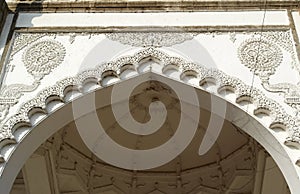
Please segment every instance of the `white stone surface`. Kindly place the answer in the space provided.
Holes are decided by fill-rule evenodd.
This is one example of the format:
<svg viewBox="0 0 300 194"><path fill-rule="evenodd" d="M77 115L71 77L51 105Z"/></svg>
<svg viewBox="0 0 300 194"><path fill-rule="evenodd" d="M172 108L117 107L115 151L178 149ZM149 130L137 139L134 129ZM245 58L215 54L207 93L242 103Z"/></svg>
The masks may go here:
<svg viewBox="0 0 300 194"><path fill-rule="evenodd" d="M240 61L237 53L239 46L243 41L252 37L252 33L237 33L235 42L232 42L228 33L218 34L219 35L201 33L192 40L170 47L165 47L162 50L172 56L183 57L186 61L195 62L202 65L207 68L213 68L218 69L233 77L237 77L248 85L252 85L257 88L262 90L266 94L282 104L282 105L292 116L294 112L290 107L284 103L284 98L276 93L270 93L261 86L261 82L256 75L253 80L253 73L246 67ZM35 91L23 94L18 105L11 108L9 116L14 114L22 104L35 96L40 91L44 88L52 85L66 77L74 76L84 70L93 68L105 62L113 61L122 56L131 55L144 48L131 47L126 45L121 45L120 43L106 39L104 34L96 34L92 36L78 34L71 45L69 34L65 33L57 36L42 37L39 41L46 40L53 40L58 41L63 44L66 49L66 55L62 64L57 67L48 75L43 78L40 85ZM5 75L3 85L20 84L20 83L29 85L33 83L33 77L29 74L23 72L27 72L22 60L23 55L26 49L23 49L15 54L12 60L7 67L8 71ZM291 60L290 54L282 49L283 55L283 61L274 75L270 76L272 83L297 83L300 81L298 76L299 72L296 71L290 66Z"/></svg>
<svg viewBox="0 0 300 194"><path fill-rule="evenodd" d="M20 13L20 15L16 25L18 27L65 27L70 26L74 27L81 26L93 26L97 27L99 26L103 27L112 26L218 26L222 25L226 26L231 25L235 26L246 25L262 25L264 11L250 11L248 12L181 12L159 13L45 13L41 14L39 13ZM287 25L289 24L286 11L267 11L264 23L266 25Z"/></svg>

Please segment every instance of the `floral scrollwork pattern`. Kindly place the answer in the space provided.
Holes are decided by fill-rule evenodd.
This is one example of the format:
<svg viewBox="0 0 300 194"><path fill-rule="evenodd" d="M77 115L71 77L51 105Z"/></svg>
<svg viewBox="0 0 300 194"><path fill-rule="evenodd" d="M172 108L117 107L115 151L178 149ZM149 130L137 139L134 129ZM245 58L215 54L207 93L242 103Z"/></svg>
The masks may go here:
<svg viewBox="0 0 300 194"><path fill-rule="evenodd" d="M166 47L185 42L185 41L193 39L193 37L198 34L197 33L175 32L130 32L126 33L107 33L106 36L109 39L114 41L118 41L123 44L138 47L161 47L166 46Z"/></svg>
<svg viewBox="0 0 300 194"><path fill-rule="evenodd" d="M182 74L192 71L197 73L197 77L199 80L199 87L206 82L205 80L213 78L217 87L217 92L218 92L225 88L228 88L236 94L236 101L239 102L246 97L255 105L254 116L262 112L264 113L268 112L268 114L272 120L269 128L274 128L280 126L282 126L290 133L285 143L288 145L300 144L300 128L294 117L285 112L281 105L266 96L258 89L250 87L237 78L226 75L225 73L217 69L208 69L198 64L190 62L186 62L184 59L177 57L172 57L159 50L152 48L148 48L140 51L131 56L125 56L117 59L117 60L102 64L96 68L84 71L75 76L59 81L54 85L43 90L34 98L22 105L18 112L3 123L0 128L0 142L13 138L13 134L20 123L26 123L30 125L30 121L28 112L35 108L39 108L46 109L47 99L52 96L55 96L63 101L66 89L71 87L80 88L84 85L85 81L91 78L98 80L97 83L101 84L101 80L105 77L107 71L112 71L116 74L121 74L120 69L130 66L134 66L136 70L137 70L141 60L152 57L160 61L162 66L162 74L164 74L163 69L168 69L169 65L174 66L175 63L178 68L178 71ZM81 91L83 95L86 92Z"/></svg>
<svg viewBox="0 0 300 194"><path fill-rule="evenodd" d="M28 72L29 73L39 80L48 74L62 62L66 53L65 49L62 44L56 41L44 40L46 41L41 41L34 44L30 47L24 53L23 57L23 61Z"/></svg>
<svg viewBox="0 0 300 194"><path fill-rule="evenodd" d="M297 84L287 82L275 83L270 83L270 76L276 73L276 68L282 63L283 57L282 51L288 52L290 56L291 64L291 68L296 69L299 73L299 64L296 58L293 42L290 31L279 31L277 32L269 31L262 33L260 38L254 38L248 39L241 44L238 50L238 54L241 62L253 72L258 75L261 81L262 86L269 92L276 93L280 93L284 94L284 102L290 106L295 109L297 115L300 115L300 92L299 83Z"/></svg>
<svg viewBox="0 0 300 194"><path fill-rule="evenodd" d="M62 62L65 56L66 51L62 44L56 41L48 40L37 42L30 46L23 54L23 61L27 70L34 78L34 82L30 85L22 84L14 84L3 86L0 92L0 121L4 120L9 111L10 107L18 103L20 99L24 92L31 92L35 90L40 84L40 80L47 74L48 74Z"/></svg>
<svg viewBox="0 0 300 194"><path fill-rule="evenodd" d="M260 38L253 38L247 40L240 45L239 50L239 57L242 63L247 67L253 72L261 77L265 77L271 75L275 73L275 69L279 66L282 60L283 55L280 49L277 45L273 44L272 43Z"/></svg>

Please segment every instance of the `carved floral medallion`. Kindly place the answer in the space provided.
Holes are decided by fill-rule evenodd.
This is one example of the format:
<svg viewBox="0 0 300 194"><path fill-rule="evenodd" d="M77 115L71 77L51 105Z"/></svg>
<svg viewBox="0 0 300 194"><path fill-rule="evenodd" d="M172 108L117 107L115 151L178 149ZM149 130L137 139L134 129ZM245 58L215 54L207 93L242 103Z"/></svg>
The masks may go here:
<svg viewBox="0 0 300 194"><path fill-rule="evenodd" d="M257 75L264 77L265 76L274 74L276 69L280 64L282 60L283 55L280 49L277 45L273 44L272 43L260 38L253 38L247 40L243 43L241 45L239 48L239 57L242 63Z"/></svg>
<svg viewBox="0 0 300 194"><path fill-rule="evenodd" d="M65 49L62 44L56 41L50 40L52 41L46 40L45 41L41 41L34 44L32 46L27 49L23 56L23 61L28 72L29 73L35 77L36 79L40 79L44 77L44 76L48 74L62 62L66 53Z"/></svg>

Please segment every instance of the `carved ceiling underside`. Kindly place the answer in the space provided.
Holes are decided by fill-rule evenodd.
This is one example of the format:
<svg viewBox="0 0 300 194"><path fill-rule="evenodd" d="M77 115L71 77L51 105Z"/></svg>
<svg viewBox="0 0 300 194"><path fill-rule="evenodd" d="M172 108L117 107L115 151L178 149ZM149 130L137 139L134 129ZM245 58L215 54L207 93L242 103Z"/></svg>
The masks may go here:
<svg viewBox="0 0 300 194"><path fill-rule="evenodd" d="M1 124L0 138L3 146L14 141L14 132L21 126L31 126L30 119L31 112L36 109L41 109L47 114L46 108L49 99L65 101L66 91L71 87L76 88L84 95L84 91L80 90L87 80L93 79L100 83L98 87L106 87L100 84L104 78L114 75L120 82L122 77L122 73L128 70L132 70L139 74L139 66L146 60L152 59L157 61L161 66L160 74L165 75L168 70L173 69L181 74L177 81L184 81L185 75L192 75L197 78L199 84L194 87L202 88L210 80L216 85L217 93L227 90L233 92L236 96L236 102L248 101L256 107L252 115L266 114L272 119L269 129L280 128L287 131L288 137L285 143L288 145L298 145L300 141L299 119L297 115L293 116L287 113L283 107L277 102L269 98L260 90L246 84L239 79L228 75L217 69L210 69L179 57L172 57L160 50L158 47L175 45L192 39L196 34L189 33L177 34L171 36L167 33L152 33L151 36L145 36L146 33L138 35L134 33L107 35L109 39L133 46L144 47L130 56L124 56L110 62L104 63L93 69L84 71L73 77L69 77L59 81L52 86L42 90L36 97L22 105L17 113L6 119L7 114L12 106L18 103L18 99L26 92L34 91L39 85L46 75L63 63L64 57L68 51L62 43L55 39L59 33L46 34L36 33L22 33L17 35L10 56L8 63L8 70L13 70L13 66L10 64L14 57L19 51L26 50L23 54L23 61L27 71L33 78L34 82L30 85L20 84L15 84L2 87L0 94ZM273 32L267 32L260 34L254 32L252 37L243 41L237 52L242 63L258 76L261 80L262 84L267 91L278 93L283 93L287 104L299 112L300 92L298 85L289 83L270 84L269 79L276 71L276 69L282 62L282 55L283 49L290 54L292 64L298 72L299 70L299 64L295 56L292 38L289 31L277 31ZM69 41L71 45L78 34L74 33L68 33ZM229 33L230 40L234 43L236 39L236 33ZM80 33L80 35L89 37L95 35L90 33ZM258 57L256 55L257 49L262 51ZM213 37L218 33L210 33Z"/></svg>
<svg viewBox="0 0 300 194"><path fill-rule="evenodd" d="M112 194L132 193L147 194L183 193L198 194L215 194L224 193L228 194L241 193L249 193L253 190L254 184L253 177L256 170L252 167L256 164L257 150L263 150L249 136L226 123L226 130L223 130L218 142L208 154L200 157L195 154L194 145L197 145L203 134L197 135L197 137L185 151L175 159L161 168L157 168L145 171L133 171L120 169L105 163L91 153L82 141L78 141L80 138L76 128L76 124L72 122L56 133L45 142L39 148L32 157L41 156L52 156L51 161L48 161L49 164L54 163L55 169L53 172L57 178L59 193L66 194L71 192L75 194L83 193ZM19 177L15 182L14 188L18 185L24 187L24 183L20 184L21 180L27 177ZM106 107L99 111L107 112L111 107ZM236 141L228 141L228 137L234 137ZM157 142L157 137L152 137L151 141ZM239 183L235 185L236 181L240 181ZM141 114L141 111L134 114ZM198 133L203 132L200 129Z"/></svg>
<svg viewBox="0 0 300 194"><path fill-rule="evenodd" d="M146 170L128 170L116 167L107 163L103 159L96 156L85 144L78 131L78 125L73 121L62 128L43 143L25 164L23 170L23 178L19 177L15 182L11 194L18 194L23 193L16 188L22 188L24 194L31 177L27 174L29 170L26 166L33 160L44 157L49 171L51 185L57 185L57 192L63 194L94 194L121 194L125 193L152 194L169 194L173 193L190 194L233 194L237 193L250 194L256 186L256 175L263 171L256 168L261 162L259 153L263 152L265 157L269 157L263 148L252 138L233 124L227 121L224 122L219 137L210 150L204 155L198 156L199 143L205 136L209 122L210 112L201 108L201 116L196 134L193 139L185 150L169 162L161 166ZM164 124L157 132L146 136L142 136L126 132L122 127L114 124L118 121L112 113L112 104L105 104L103 96L110 95L115 85L111 85L98 91L96 95L97 102L101 101L104 105L95 109L100 122L105 128L106 133L120 145L129 149L142 150L160 146L161 143L167 141L178 129L178 122L180 115L180 96L174 95L173 91L162 82L150 80L137 85L129 100L130 114L139 122L145 123L149 120L148 109L151 98L155 97L165 104L168 114ZM271 167L265 167L267 173L277 169L276 164ZM124 87L131 80L127 80L118 84ZM31 172L39 171L36 162ZM262 181L258 185L267 185L267 181ZM50 193L55 193L53 188ZM205 100L204 95L200 99ZM286 193L281 190L281 194Z"/></svg>

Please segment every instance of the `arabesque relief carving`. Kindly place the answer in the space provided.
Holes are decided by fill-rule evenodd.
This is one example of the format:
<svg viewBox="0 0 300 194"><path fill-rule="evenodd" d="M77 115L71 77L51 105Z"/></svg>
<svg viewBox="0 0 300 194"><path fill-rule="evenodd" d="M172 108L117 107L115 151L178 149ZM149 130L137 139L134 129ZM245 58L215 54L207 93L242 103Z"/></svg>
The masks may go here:
<svg viewBox="0 0 300 194"><path fill-rule="evenodd" d="M23 61L25 65L27 72L33 76L35 80L41 80L44 76L48 74L55 68L60 64L61 64L64 58L66 52L64 46L60 43L56 41L51 40L51 41L47 40L46 41L42 41L35 43L26 50L23 55Z"/></svg>
<svg viewBox="0 0 300 194"><path fill-rule="evenodd" d="M289 136L286 141L287 144L300 144L300 132L297 115L294 117L290 115L275 101L266 97L261 91L246 85L242 81L237 78L231 77L216 69L207 69L203 66L191 62L187 62L183 59L178 57L172 57L152 47L143 50L131 56L126 56L110 62L101 65L94 69L88 70L81 73L74 77L67 78L59 82L55 85L41 91L37 97L22 105L17 114L9 118L5 118L10 107L16 104L24 92L30 92L35 90L39 85L42 79L59 65L62 63L66 54L66 50L62 44L55 40L38 40L45 36L34 34L31 44L28 48L21 43L28 39L27 35L22 38L14 49L12 53L21 51L24 47L23 59L27 72L34 77L34 81L31 85L15 84L4 86L0 92L0 109L1 113L0 117L1 125L0 140L13 139L14 128L19 123L29 123L28 111L35 107L46 108L46 99L50 96L59 96L60 100L64 98L64 89L70 86L78 86L82 85L85 79L92 77L101 80L105 72L109 71L113 71L117 74L121 74L121 69L125 64L137 67L142 59L149 57L153 57L160 60L164 66L175 65L182 74L188 71L193 71L201 81L199 87L207 79L215 79L219 90L226 88L231 88L237 96L236 100L238 101L246 96L250 98L252 103L257 107L254 114L268 111L273 120L270 128L280 125L289 131ZM257 75L261 78L264 88L269 91L274 92L284 93L286 102L293 107L299 110L298 104L300 104L300 94L298 85L287 83L270 84L269 79L276 71L282 60L282 49L290 53L293 60L292 64L294 68L299 69L293 48L291 37L285 32L264 32L261 37L262 43L258 44L259 39L254 37L246 40L240 47L239 54L241 61ZM139 43L131 43L138 44L142 47L146 47L153 44L155 47L168 46L188 40L195 34L190 34L188 37L184 36L170 42L166 43L162 41L158 44L147 39L143 46ZM88 39L93 35L100 33L68 33L70 44L74 43L76 35L80 35L84 36L89 35ZM228 39L235 43L237 38L236 33L229 33ZM258 47L262 50L263 55L258 58L255 57L255 52ZM57 33L53 33L48 35L56 38ZM276 43L279 38L282 43ZM258 60L254 64L253 60Z"/></svg>
<svg viewBox="0 0 300 194"><path fill-rule="evenodd" d="M239 46L238 53L241 63L250 69L255 75L259 76L262 85L267 91L277 93L284 93L285 102L296 110L296 114L300 114L300 88L299 83L294 84L294 83L283 82L279 83L270 83L270 77L276 73L278 66L282 64L282 49L289 53L291 61L291 67L296 70L300 74L300 65L296 55L296 51L294 51L294 47L292 37L289 31L276 31L269 32L263 32L259 38L253 38L247 39Z"/></svg>
<svg viewBox="0 0 300 194"><path fill-rule="evenodd" d="M113 71L117 75L123 73L119 70L126 68L126 67L137 70L141 60L143 59L155 58L160 61L162 68L162 74L164 74L164 69L175 65L180 73L184 74L187 72L195 72L199 81L199 87L206 82L207 79L214 79L219 92L226 89L233 91L236 95L236 101L239 102L246 99L250 99L249 101L255 105L254 115L261 113L267 114L273 119L269 127L270 128L281 126L290 133L286 141L286 145L298 145L300 142L300 131L297 119L288 114L277 102L267 97L259 90L245 84L239 79L227 75L221 71L216 69L208 69L198 64L192 62L188 62L181 58L177 57L172 57L159 50L149 47L151 48L144 49L131 56L125 56L113 61L99 65L97 68L84 71L74 77L65 78L64 80L59 81L54 85L43 90L33 99L23 104L17 113L6 121L1 127L0 139L2 142L8 139L11 140L18 124L27 123L26 125L30 125L29 115L29 111L35 108L41 108L45 110L47 101L50 96L56 96L58 99L63 101L65 94L65 90L71 86L76 88L80 88L84 84L85 80L92 78L99 81L96 83L101 83L101 79L104 79L106 71Z"/></svg>
<svg viewBox="0 0 300 194"><path fill-rule="evenodd" d="M138 47L159 47L166 46L166 47L185 42L185 41L193 39L193 37L197 35L198 33L176 32L130 32L126 33L107 33L106 36L109 39L114 41L118 41L123 44Z"/></svg>
<svg viewBox="0 0 300 194"><path fill-rule="evenodd" d="M62 62L64 58L66 53L65 49L63 45L57 41L51 40L45 40L34 43L27 48L23 54L23 62L25 65L27 72L32 75L34 79L33 83L29 85L23 84L18 84L4 85L0 92L0 121L3 121L8 113L10 107L16 104L24 93L25 92L31 92L35 90L40 84L41 79L48 74ZM41 35L34 35L30 39L27 35L18 37L24 37L17 39L15 50L14 53L21 49L26 45L23 41L27 41L29 40L34 41L43 36Z"/></svg>
<svg viewBox="0 0 300 194"><path fill-rule="evenodd" d="M257 38L251 38L243 42L239 49L239 55L241 62L253 72L261 77L269 76L274 74L276 69L280 64L282 60L283 55L280 49L277 45L273 44L270 42L263 39Z"/></svg>

